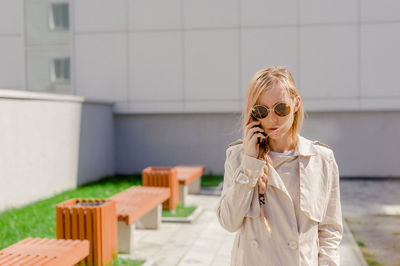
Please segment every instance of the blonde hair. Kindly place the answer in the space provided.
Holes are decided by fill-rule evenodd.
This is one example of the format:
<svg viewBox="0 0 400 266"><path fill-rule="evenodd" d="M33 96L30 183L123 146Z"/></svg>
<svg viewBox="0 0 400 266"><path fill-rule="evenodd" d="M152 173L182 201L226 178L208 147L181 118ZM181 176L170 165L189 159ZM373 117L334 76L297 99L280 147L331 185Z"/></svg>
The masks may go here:
<svg viewBox="0 0 400 266"><path fill-rule="evenodd" d="M252 77L248 86L244 103L244 107L241 118L242 126L242 137L244 140L246 125L252 121L251 114L251 110L253 106L259 103L260 96L264 91L268 91L277 81L282 88L286 89L291 100L294 100L299 94L291 74L286 67L278 66L266 68L260 70ZM291 137L294 144L296 147L298 139L296 135L300 132L303 122L305 113L301 101L299 107L295 113L293 122L290 131ZM266 151L261 148L258 156L270 162L269 153L269 147Z"/></svg>

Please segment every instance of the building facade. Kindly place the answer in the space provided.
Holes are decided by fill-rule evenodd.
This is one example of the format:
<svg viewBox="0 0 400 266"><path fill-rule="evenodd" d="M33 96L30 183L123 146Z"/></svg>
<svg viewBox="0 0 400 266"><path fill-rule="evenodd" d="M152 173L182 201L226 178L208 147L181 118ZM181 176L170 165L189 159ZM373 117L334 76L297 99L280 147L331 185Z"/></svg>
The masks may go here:
<svg viewBox="0 0 400 266"><path fill-rule="evenodd" d="M113 133L105 144L107 152L114 146L114 163L108 164L111 172L127 174L137 172L149 165L205 164L209 173L222 174L226 145L241 136L239 118L247 85L252 75L259 69L274 65L287 66L293 75L307 113L302 133L305 137L326 143L334 150L342 176L361 176L396 177L400 176L397 152L400 148L400 87L397 81L397 64L400 60L400 2L393 0L331 0L327 1L307 0L264 1L258 0L169 0L0 0L0 89L77 95L82 97L92 106L98 103L112 103ZM111 157L102 157L89 167L94 168ZM95 175L86 170L85 175Z"/></svg>

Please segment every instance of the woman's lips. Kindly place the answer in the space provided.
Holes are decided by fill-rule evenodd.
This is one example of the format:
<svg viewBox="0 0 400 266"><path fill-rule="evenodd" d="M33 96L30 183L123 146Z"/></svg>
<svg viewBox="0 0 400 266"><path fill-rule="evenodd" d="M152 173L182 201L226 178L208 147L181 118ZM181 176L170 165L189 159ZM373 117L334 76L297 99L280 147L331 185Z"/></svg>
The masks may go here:
<svg viewBox="0 0 400 266"><path fill-rule="evenodd" d="M268 128L268 130L273 131L279 128Z"/></svg>

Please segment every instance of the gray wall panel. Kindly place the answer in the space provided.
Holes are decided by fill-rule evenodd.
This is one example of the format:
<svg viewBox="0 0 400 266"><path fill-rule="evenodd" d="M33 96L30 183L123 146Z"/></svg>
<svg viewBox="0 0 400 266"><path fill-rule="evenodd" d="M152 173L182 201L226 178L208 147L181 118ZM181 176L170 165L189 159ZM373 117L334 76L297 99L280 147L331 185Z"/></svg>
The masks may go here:
<svg viewBox="0 0 400 266"><path fill-rule="evenodd" d="M78 181L78 185L93 181L105 176L114 174L114 166L115 162L114 151L114 124L112 110L112 104L91 103L85 102L82 106L81 124L79 154Z"/></svg>
<svg viewBox="0 0 400 266"><path fill-rule="evenodd" d="M208 172L222 174L224 170L225 151L229 143L242 136L237 129L240 123L238 114L225 114L183 115L167 114L165 115L116 115L116 173L126 173L140 172L144 168L151 165L205 164ZM339 168L341 176L353 176L400 177L400 166L396 157L400 148L400 112L380 112L312 112L307 115L301 135L312 140L318 140L329 145L333 149Z"/></svg>
<svg viewBox="0 0 400 266"><path fill-rule="evenodd" d="M223 162L225 158L225 148L229 143L237 138L241 134L235 133L235 127L239 118L237 114L198 114L184 115L167 114L163 115L116 115L116 173L126 173L140 172L146 166L188 164L203 164L207 167L206 172L220 173L223 172Z"/></svg>

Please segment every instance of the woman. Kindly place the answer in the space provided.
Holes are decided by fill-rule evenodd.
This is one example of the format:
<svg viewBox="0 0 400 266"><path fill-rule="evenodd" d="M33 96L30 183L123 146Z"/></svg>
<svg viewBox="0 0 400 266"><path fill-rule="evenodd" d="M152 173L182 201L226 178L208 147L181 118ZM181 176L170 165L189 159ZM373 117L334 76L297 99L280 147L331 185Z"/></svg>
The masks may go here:
<svg viewBox="0 0 400 266"><path fill-rule="evenodd" d="M226 152L223 192L218 205L217 216L222 227L231 232L237 232L232 251L231 265L275 265L279 266L306 265L340 265L338 249L343 233L338 169L333 152L325 145L317 141L311 141L299 135L304 115L302 103L290 72L285 67L271 67L259 71L252 77L247 91L244 110L242 115L243 125L243 140L232 142Z"/></svg>

